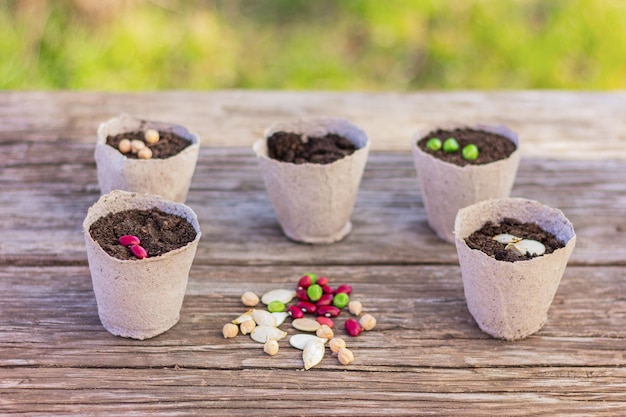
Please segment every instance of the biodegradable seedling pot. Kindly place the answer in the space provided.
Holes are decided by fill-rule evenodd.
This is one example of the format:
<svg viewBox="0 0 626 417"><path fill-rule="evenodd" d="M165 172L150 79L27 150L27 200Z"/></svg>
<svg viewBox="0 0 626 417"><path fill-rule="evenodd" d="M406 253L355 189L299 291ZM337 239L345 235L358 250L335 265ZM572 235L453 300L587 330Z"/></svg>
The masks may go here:
<svg viewBox="0 0 626 417"><path fill-rule="evenodd" d="M178 322L190 270L201 234L196 215L188 206L163 199L157 196L115 190L100 198L88 211L83 226L89 265L100 319L104 327L111 333L119 336L140 339L151 338L166 331ZM185 246L159 256L138 260L122 260L108 255L91 236L89 230L92 224L100 218L109 214L132 209L148 210L152 208L157 208L167 213L175 214L188 220L197 232L195 239Z"/></svg>
<svg viewBox="0 0 626 417"><path fill-rule="evenodd" d="M535 201L518 198L505 198L484 201L462 209L458 212L455 222L455 241L461 269L465 295L468 309L481 329L493 337L508 340L522 339L536 332L543 327L547 319L547 314L575 245L576 237L573 226L560 210L549 207ZM525 223L535 223L564 243L565 247L558 249L552 253L521 261L513 262L499 261L476 249L469 248L464 239L480 228L488 221L499 223L505 218L513 218Z"/></svg>
<svg viewBox="0 0 626 417"><path fill-rule="evenodd" d="M343 239L353 228L350 220L359 186L367 160L369 148L369 141L366 133L347 120L337 118L320 117L269 126L265 133L265 137L255 142L253 148L256 154L267 191L280 225L285 235L294 241L316 244L329 244ZM268 157L267 138L277 131L283 131L303 134L307 136L323 136L329 133L333 133L343 136L352 142L357 148L354 153L329 164L318 164L312 163L296 164L279 161Z"/></svg>
<svg viewBox="0 0 626 417"><path fill-rule="evenodd" d="M158 195L176 202L185 202L198 157L199 149L199 137L181 126L162 122L143 120L123 114L101 124L98 129L98 136L95 153L99 186L102 194L118 189L133 192ZM192 144L177 154L165 159L154 158L148 160L128 158L116 149L106 144L107 136L120 134L125 132L153 129L161 131L170 131L190 141Z"/></svg>
<svg viewBox="0 0 626 417"><path fill-rule="evenodd" d="M454 220L459 209L478 202L489 199L508 197L515 179L520 158L518 137L515 133L503 126L479 126L465 126L472 129L492 132L503 136L515 143L517 149L507 158L485 164L460 166L444 161L424 152L417 146L417 142L426 135L427 131L416 133L412 139L412 147L414 163L423 197L429 226L437 235L440 239L454 244ZM460 126L444 126L445 129L452 129Z"/></svg>

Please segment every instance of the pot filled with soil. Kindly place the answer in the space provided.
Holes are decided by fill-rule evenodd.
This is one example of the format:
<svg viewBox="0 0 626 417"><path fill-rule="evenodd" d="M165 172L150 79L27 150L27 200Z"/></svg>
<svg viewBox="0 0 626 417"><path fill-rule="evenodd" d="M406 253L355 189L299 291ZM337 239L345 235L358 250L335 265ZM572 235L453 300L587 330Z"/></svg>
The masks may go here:
<svg viewBox="0 0 626 417"><path fill-rule="evenodd" d="M272 125L266 130L264 138L256 142L253 147L256 154L267 191L280 225L285 235L295 241L317 244L329 244L343 239L352 229L350 219L369 152L369 140L364 131L345 119L324 117L319 117Z"/></svg>
<svg viewBox="0 0 626 417"><path fill-rule="evenodd" d="M540 330L547 321L548 312L577 239L573 226L560 210L546 206L536 201L519 198L503 198L483 201L459 210L455 222L455 241L461 269L465 295L468 309L481 329L493 337L508 340L522 339Z"/></svg>
<svg viewBox="0 0 626 417"><path fill-rule="evenodd" d="M99 185L102 195L116 189L134 192L158 195L172 201L185 202L195 168L199 151L199 140L197 136L181 126L175 124L144 120L123 114L101 124L98 129L98 137L95 152Z"/></svg>
<svg viewBox="0 0 626 417"><path fill-rule="evenodd" d="M100 319L104 327L114 335L138 339L151 338L166 331L178 322L190 270L201 234L196 214L186 205L166 200L158 196L115 190L102 196L88 211L83 226L89 265Z"/></svg>
<svg viewBox="0 0 626 417"><path fill-rule="evenodd" d="M508 197L515 179L520 158L518 149L519 143L517 135L505 127L499 126L475 126L473 127L461 127L439 128L425 134L419 133L412 138L412 148L414 161L426 211L429 227L444 241L454 243L454 219L459 209L487 199Z"/></svg>

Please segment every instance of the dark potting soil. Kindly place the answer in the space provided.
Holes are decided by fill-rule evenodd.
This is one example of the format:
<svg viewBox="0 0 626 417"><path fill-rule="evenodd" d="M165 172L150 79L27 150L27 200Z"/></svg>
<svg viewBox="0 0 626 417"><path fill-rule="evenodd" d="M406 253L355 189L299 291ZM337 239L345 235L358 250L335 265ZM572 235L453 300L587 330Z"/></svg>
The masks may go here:
<svg viewBox="0 0 626 417"><path fill-rule="evenodd" d="M185 218L153 208L149 210L132 209L110 214L100 218L92 224L89 230L91 237L110 255L121 260L138 259L133 256L128 248L118 243L119 236L128 235L134 235L140 239L140 244L148 253L149 257L155 257L184 246L194 240L197 234L192 224Z"/></svg>
<svg viewBox="0 0 626 417"><path fill-rule="evenodd" d="M522 238L535 240L541 242L546 248L545 254L549 254L560 248L564 248L565 244L557 239L554 235L546 231L534 223L523 223L515 219L508 218L504 218L502 222L496 225L492 222L488 222L480 229L471 234L465 241L470 248L477 249L498 260L502 261L513 262L527 260L537 256L524 255L520 255L511 250L505 250L506 245L493 240L493 237L499 234L507 233Z"/></svg>
<svg viewBox="0 0 626 417"><path fill-rule="evenodd" d="M430 132L425 136L419 140L417 144L421 150L441 160L461 166L470 165L478 165L485 164L499 160L508 158L515 150L516 146L512 141L501 135L489 132L467 128L458 128L451 130L438 129ZM460 146L458 151L451 153L444 152L443 149L436 151L427 148L426 144L430 138L438 138L443 142L449 138L453 138L457 140ZM465 146L473 143L479 148L479 155L477 159L473 160L467 160L462 157L461 149Z"/></svg>
<svg viewBox="0 0 626 417"><path fill-rule="evenodd" d="M180 136L168 131L159 131L159 141L153 144L146 144L144 137L144 131L138 131L127 132L116 135L111 135L107 137L106 142L109 145L118 150L118 146L121 140L126 138L132 141L135 139L141 140L145 143L147 147L151 149L153 159L165 159L177 154L187 147L191 145L190 141ZM138 159L138 155L131 152L124 154L127 158Z"/></svg>
<svg viewBox="0 0 626 417"><path fill-rule="evenodd" d="M269 157L280 161L298 164L308 163L329 164L355 152L357 148L351 141L344 137L336 134L328 134L322 137L309 137L304 142L302 135L294 133L280 131L273 134L267 139L268 153Z"/></svg>

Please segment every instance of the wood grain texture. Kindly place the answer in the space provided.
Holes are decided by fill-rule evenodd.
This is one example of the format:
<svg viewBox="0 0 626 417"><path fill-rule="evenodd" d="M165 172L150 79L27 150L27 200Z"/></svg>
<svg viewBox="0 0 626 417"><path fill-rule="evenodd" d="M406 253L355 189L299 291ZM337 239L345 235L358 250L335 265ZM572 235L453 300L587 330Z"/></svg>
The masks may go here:
<svg viewBox="0 0 626 417"><path fill-rule="evenodd" d="M0 92L0 415L38 416L325 415L577 416L626 414L626 180L626 93L516 92L465 92L398 94L228 91L201 93L177 92L135 94ZM561 209L576 227L577 245L550 310L547 325L535 335L518 342L496 341L479 330L466 307L455 247L439 241L429 229L407 140L415 130L458 120L468 123L504 123L520 133L523 156L512 195L534 199ZM112 336L100 325L86 257L81 225L89 206L99 197L93 154L97 124L123 111L150 118L181 123L200 133L203 143L187 203L197 212L203 234L194 263L179 323L165 334L142 342ZM345 116L367 130L373 144L353 215L354 231L341 243L321 247L294 243L284 237L276 221L250 145L271 122L318 114ZM355 363L345 367L329 354L313 369L303 372L301 354L282 340L279 355L269 358L247 335L225 340L220 327L245 310L238 297L248 289L260 294L274 288L291 287L306 270L327 275L335 283L352 283L354 294L378 320L377 328L352 339L339 328L355 355Z"/></svg>

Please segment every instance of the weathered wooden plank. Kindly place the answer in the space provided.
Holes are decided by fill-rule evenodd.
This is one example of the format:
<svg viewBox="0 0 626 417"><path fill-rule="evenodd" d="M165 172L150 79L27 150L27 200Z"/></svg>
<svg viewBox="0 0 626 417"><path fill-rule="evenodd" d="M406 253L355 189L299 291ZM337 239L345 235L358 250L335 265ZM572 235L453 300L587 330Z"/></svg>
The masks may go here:
<svg viewBox="0 0 626 417"><path fill-rule="evenodd" d="M198 214L204 235L198 249L197 262L213 264L384 264L457 263L454 246L439 241L427 225L423 204L410 152L373 152L367 165L352 218L354 230L343 242L329 246L302 245L289 241L280 230L250 148L206 148L201 150L200 159L187 202ZM4 238L0 243L0 263L41 265L56 262L74 264L86 262L81 225L87 209L99 196L92 145L76 143L61 147L51 143L5 144L0 147L8 157L0 171L0 225ZM574 265L603 264L626 265L626 188L623 181L626 165L624 161L590 161L547 160L526 158L522 161L512 195L535 199L562 209L574 224L578 235L578 244L571 261Z"/></svg>
<svg viewBox="0 0 626 417"><path fill-rule="evenodd" d="M505 124L520 134L523 155L541 158L626 159L626 121L623 110L626 106L626 92L577 92L555 91L371 93L345 92L236 91L207 92L98 93L94 92L0 92L0 140L47 141L93 141L99 123L122 112L153 119L180 123L199 133L205 146L250 146L271 123L316 115L328 115L348 118L365 130L370 136L374 150L405 150L411 136L417 131L426 130L443 123L490 124Z"/></svg>

